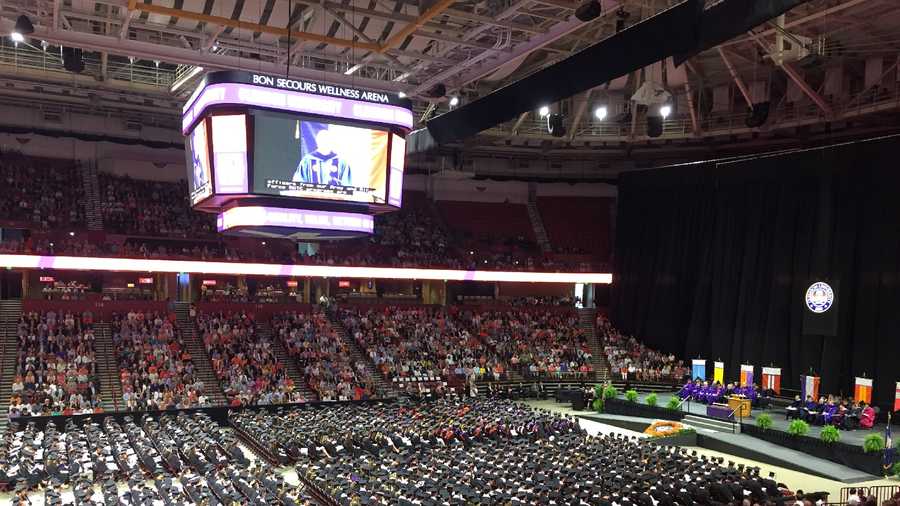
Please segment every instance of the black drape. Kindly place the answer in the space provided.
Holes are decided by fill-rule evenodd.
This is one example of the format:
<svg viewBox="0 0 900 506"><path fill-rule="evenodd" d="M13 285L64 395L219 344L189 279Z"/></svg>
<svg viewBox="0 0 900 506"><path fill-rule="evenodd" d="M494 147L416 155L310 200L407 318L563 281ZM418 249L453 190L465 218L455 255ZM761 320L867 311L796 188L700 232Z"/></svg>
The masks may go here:
<svg viewBox="0 0 900 506"><path fill-rule="evenodd" d="M737 379L740 363L781 367L783 387L798 388L800 375L812 370L822 376L821 393L852 394L853 377L864 374L875 379L873 401L885 407L893 404L895 384L900 376L900 138L893 138L724 164L713 163L625 174L620 178L611 319L618 328L638 336L650 346L686 358L722 359L726 364L726 379ZM838 327L836 336L803 335L803 295L813 277L839 281Z"/></svg>

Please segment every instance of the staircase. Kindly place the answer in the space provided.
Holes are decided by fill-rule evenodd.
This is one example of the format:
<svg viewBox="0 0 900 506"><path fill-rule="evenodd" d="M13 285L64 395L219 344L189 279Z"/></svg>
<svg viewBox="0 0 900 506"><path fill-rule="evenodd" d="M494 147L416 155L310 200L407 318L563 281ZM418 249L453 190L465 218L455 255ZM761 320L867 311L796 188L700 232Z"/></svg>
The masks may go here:
<svg viewBox="0 0 900 506"><path fill-rule="evenodd" d="M740 433L740 424L729 420L720 419L688 414L683 418L683 423L691 426L698 430L698 432L702 430L714 432L718 432L731 433L735 434Z"/></svg>
<svg viewBox="0 0 900 506"><path fill-rule="evenodd" d="M17 344L16 327L21 315L22 307L21 300L1 300L0 305L0 437L4 436L8 422L8 409L11 397L11 386L15 376L17 353Z"/></svg>
<svg viewBox="0 0 900 506"><path fill-rule="evenodd" d="M98 175L95 166L92 165L81 168L85 201L85 214L88 230L103 230L103 223L100 204L100 196Z"/></svg>
<svg viewBox="0 0 900 506"><path fill-rule="evenodd" d="M175 302L175 309L177 324L186 348L192 357L195 368L195 377L202 381L205 387L205 392L209 399L210 404L214 406L227 406L227 400L220 383L212 367L210 358L201 340L196 334L196 322L190 318L190 303L184 302Z"/></svg>
<svg viewBox="0 0 900 506"><path fill-rule="evenodd" d="M547 253L552 252L552 247L537 206L536 202L529 200L526 207L527 211L537 242L540 247L542 252Z"/></svg>
<svg viewBox="0 0 900 506"><path fill-rule="evenodd" d="M293 380L296 389L300 391L304 398L309 401L318 401L318 395L307 385L305 374L300 369L294 358L289 355L280 338L275 338L269 323L258 322L256 331L258 339L268 339L272 344L276 357L280 363L284 364L288 376Z"/></svg>
<svg viewBox="0 0 900 506"><path fill-rule="evenodd" d="M119 410L122 399L123 390L121 384L115 346L113 342L109 322L94 323L96 370L100 383L101 408L107 413Z"/></svg>
<svg viewBox="0 0 900 506"><path fill-rule="evenodd" d="M592 365L595 372L595 380L602 381L608 380L611 376L609 366L604 353L602 344L596 334L596 308L583 308L578 310L579 326L584 332L587 337L592 356Z"/></svg>
<svg viewBox="0 0 900 506"><path fill-rule="evenodd" d="M332 327L346 346L350 354L352 363L362 362L366 365L366 369L374 380L376 391L376 397L387 398L392 398L397 396L397 392L392 383L385 378L370 359L367 353L362 350L343 325L339 320L334 312L329 311L327 314Z"/></svg>

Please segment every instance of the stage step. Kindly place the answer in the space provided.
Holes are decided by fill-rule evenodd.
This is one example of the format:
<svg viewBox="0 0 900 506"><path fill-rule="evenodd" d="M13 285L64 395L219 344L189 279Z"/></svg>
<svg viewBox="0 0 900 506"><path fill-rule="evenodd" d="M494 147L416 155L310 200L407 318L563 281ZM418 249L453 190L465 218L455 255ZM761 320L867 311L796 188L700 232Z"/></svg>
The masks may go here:
<svg viewBox="0 0 900 506"><path fill-rule="evenodd" d="M96 373L100 382L99 386L102 410L107 413L119 410L122 400L123 390L121 384L120 372L118 364L116 347L113 341L111 327L108 322L95 322L94 326L96 363Z"/></svg>
<svg viewBox="0 0 900 506"><path fill-rule="evenodd" d="M0 301L0 437L4 436L8 422L8 408L12 393L11 388L16 372L18 345L17 330L22 311L22 301L17 299Z"/></svg>
<svg viewBox="0 0 900 506"><path fill-rule="evenodd" d="M695 428L699 431L704 430L715 432L735 433L740 433L740 424L731 421L696 415L687 414L683 419L683 423L691 426Z"/></svg>

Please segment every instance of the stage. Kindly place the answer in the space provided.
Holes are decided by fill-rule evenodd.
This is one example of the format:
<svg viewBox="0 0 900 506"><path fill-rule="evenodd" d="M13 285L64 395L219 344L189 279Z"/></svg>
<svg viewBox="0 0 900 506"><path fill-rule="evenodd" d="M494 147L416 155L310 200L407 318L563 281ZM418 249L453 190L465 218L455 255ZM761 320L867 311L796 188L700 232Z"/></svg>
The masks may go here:
<svg viewBox="0 0 900 506"><path fill-rule="evenodd" d="M627 402L621 395L607 406L603 413L584 411L573 413L578 417L638 432L657 419L677 419L697 431L697 443L700 447L848 484L860 483L880 478L881 452L865 454L862 449L863 440L868 434L884 432L884 424L869 430L840 431L841 440L834 444L825 444L818 438L822 427L812 426L807 436L800 437L790 436L787 432L788 422L782 409L753 410L752 416L730 422L706 416L706 405L698 403L683 403L681 412L663 408L675 394L657 394L657 409L646 406L646 394L641 394L636 404ZM772 418L773 426L764 432L755 426L755 416L767 412Z"/></svg>

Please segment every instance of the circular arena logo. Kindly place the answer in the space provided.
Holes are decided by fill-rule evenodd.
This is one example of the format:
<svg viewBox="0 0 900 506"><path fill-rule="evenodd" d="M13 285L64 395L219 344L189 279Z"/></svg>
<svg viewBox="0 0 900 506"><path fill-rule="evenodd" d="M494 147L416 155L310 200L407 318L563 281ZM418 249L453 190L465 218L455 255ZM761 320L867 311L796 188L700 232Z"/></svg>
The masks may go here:
<svg viewBox="0 0 900 506"><path fill-rule="evenodd" d="M815 282L806 290L805 300L807 307L814 313L823 313L830 309L834 300L834 293L830 285L824 282Z"/></svg>

